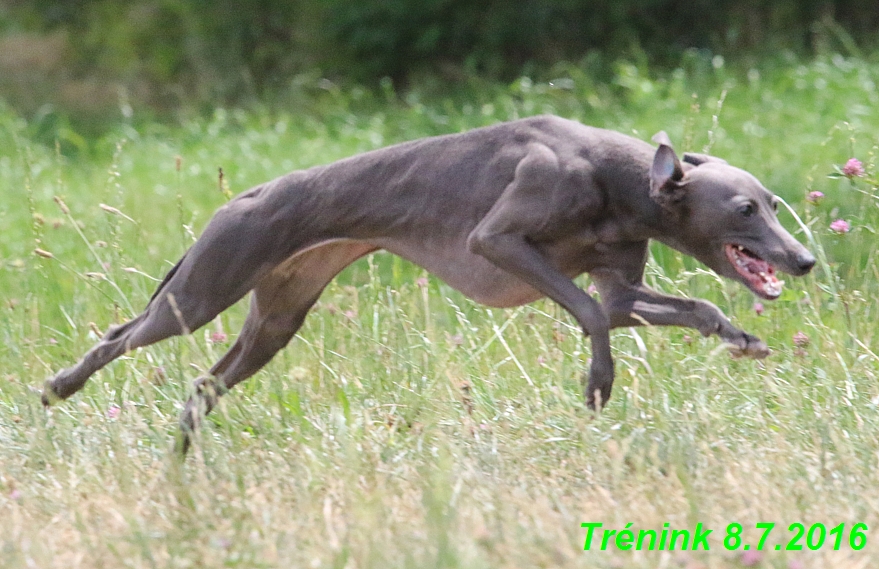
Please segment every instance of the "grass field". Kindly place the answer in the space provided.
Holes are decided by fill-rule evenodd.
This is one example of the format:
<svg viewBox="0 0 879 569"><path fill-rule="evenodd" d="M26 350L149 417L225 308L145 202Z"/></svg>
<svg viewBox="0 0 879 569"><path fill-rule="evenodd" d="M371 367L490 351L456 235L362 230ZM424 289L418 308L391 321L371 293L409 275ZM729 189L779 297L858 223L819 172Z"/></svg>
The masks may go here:
<svg viewBox="0 0 879 569"><path fill-rule="evenodd" d="M598 84L575 67L558 67L558 80L477 87L451 100L341 89L325 81L291 88L289 112L217 110L211 116L168 123L125 122L101 139L85 140L68 127L21 119L0 108L0 515L0 566L7 568L190 567L435 568L879 567L879 355L877 283L879 64L832 56L808 63L789 61L741 73L696 57L675 72L658 78L633 65L619 64L613 84ZM417 268L382 253L360 261L329 287L298 336L268 367L223 399L186 464L174 462L170 450L179 412L191 382L232 344L246 313L242 303L199 332L132 353L97 374L80 394L46 412L35 394L45 379L86 352L101 331L140 312L160 279L230 195L291 170L327 162L386 144L547 112L644 138L664 128L680 150L709 151L751 171L790 204L781 221L817 254L820 263L808 278L788 279L785 294L758 314L751 294L670 250L655 246L646 281L661 290L715 301L739 326L767 341L774 353L766 361L731 360L719 342L682 329L619 329L612 334L617 376L614 396L600 417L585 410L579 381L591 353L571 318L547 300L514 310L489 310L474 304ZM712 528L709 552L600 550L600 538L585 552L583 522L600 522L612 530ZM787 552L794 523L845 526L838 551L832 534L817 549L819 528ZM851 179L834 174L853 156L864 162L865 176ZM743 524L742 546L728 551L723 541L730 523ZM853 550L849 533L856 523L867 523L865 546ZM776 523L761 553L755 551L763 522ZM845 218L852 231L837 235L828 226ZM826 196L816 206L805 198L818 190Z"/></svg>

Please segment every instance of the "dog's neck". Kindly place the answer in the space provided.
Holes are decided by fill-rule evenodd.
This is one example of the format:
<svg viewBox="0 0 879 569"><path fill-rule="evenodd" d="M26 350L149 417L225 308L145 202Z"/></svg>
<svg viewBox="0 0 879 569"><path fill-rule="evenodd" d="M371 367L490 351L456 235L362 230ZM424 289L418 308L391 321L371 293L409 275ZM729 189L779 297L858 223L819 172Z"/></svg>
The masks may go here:
<svg viewBox="0 0 879 569"><path fill-rule="evenodd" d="M607 202L607 208L615 212L626 212L626 216L613 216L614 219L627 219L626 227L621 229L626 236L633 240L655 239L665 243L674 242L674 237L680 225L680 216L685 212L673 212L666 209L650 197L650 169L653 155L642 153L604 161L596 170L596 177L603 188Z"/></svg>

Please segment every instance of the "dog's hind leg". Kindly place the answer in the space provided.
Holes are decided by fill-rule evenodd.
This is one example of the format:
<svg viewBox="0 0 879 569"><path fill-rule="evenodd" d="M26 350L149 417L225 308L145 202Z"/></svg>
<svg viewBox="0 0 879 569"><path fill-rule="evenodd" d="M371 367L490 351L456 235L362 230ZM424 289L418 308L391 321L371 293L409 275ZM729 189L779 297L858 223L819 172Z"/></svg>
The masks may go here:
<svg viewBox="0 0 879 569"><path fill-rule="evenodd" d="M209 413L217 404L219 396L255 373L270 361L276 353L286 345L300 328L308 312L317 300L325 287L338 273L358 258L376 249L373 244L351 241L335 241L313 248L288 259L264 277L254 288L249 312L240 335L234 345L210 370L211 376L198 378L195 382L193 394L187 402L180 419L181 437L178 441L178 450L185 454L189 446L192 432L196 429L203 415Z"/></svg>
<svg viewBox="0 0 879 569"><path fill-rule="evenodd" d="M42 396L43 404L47 406L60 399L66 399L81 389L94 373L128 351L155 343L172 336L189 333L209 322L218 314L234 303L233 296L206 291L196 292L186 283L188 270L182 270L168 279L142 313L130 321L120 326L112 326L96 345L75 365L60 372L45 384ZM245 289L238 294L236 299L247 293ZM198 271L199 266L190 270Z"/></svg>
<svg viewBox="0 0 879 569"><path fill-rule="evenodd" d="M112 361L130 350L151 344L172 336L187 333L201 326L228 306L222 303L211 302L211 296L207 294L200 304L189 300L185 281L190 269L178 270L192 254L187 254L168 274L143 312L132 320L119 326L112 326L94 347L75 365L59 372L56 376L45 383L42 398L43 404L47 406L60 399L66 399L81 389L92 375Z"/></svg>
<svg viewBox="0 0 879 569"><path fill-rule="evenodd" d="M129 350L157 341L174 333L160 334L154 323L156 318L149 308L134 319L120 326L111 327L101 339L75 366L62 370L45 383L41 399L44 405L48 406L60 399L66 399L81 389L94 373ZM152 332L155 336L155 340L143 332Z"/></svg>
<svg viewBox="0 0 879 569"><path fill-rule="evenodd" d="M148 345L172 336L190 333L207 323L246 294L263 277L284 259L274 259L278 248L271 230L247 218L247 200L240 200L235 206L231 203L217 213L200 238L167 275L143 312L132 320L118 327L111 327L102 339L73 367L63 370L45 384L42 397L44 405L69 397L82 388L91 375L129 350Z"/></svg>

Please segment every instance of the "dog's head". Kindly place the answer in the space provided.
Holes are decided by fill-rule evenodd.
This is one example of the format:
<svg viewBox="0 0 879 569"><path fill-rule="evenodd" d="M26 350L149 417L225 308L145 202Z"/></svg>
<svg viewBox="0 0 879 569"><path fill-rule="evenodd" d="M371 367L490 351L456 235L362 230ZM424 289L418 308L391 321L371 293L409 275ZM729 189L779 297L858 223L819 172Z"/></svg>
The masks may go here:
<svg viewBox="0 0 879 569"><path fill-rule="evenodd" d="M661 131L653 139L659 144L650 173L650 195L674 221L672 233L659 239L704 263L717 273L741 282L763 299L775 299L781 294L782 283L775 274L777 270L796 276L807 274L815 264L815 257L781 226L777 218L778 199L751 174L728 164L722 159L700 154L684 154L682 164L675 153L665 133Z"/></svg>

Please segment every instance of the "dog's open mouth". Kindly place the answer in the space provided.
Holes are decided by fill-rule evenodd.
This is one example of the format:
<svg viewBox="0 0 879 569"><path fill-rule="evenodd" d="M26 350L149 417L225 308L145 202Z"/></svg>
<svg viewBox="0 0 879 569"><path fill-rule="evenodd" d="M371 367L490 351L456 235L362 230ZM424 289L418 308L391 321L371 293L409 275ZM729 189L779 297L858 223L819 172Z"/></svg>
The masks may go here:
<svg viewBox="0 0 879 569"><path fill-rule="evenodd" d="M774 299L781 295L783 283L776 276L776 270L774 266L743 246L731 244L725 244L725 250L727 257L732 265L754 292L767 299Z"/></svg>

